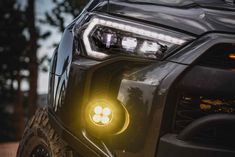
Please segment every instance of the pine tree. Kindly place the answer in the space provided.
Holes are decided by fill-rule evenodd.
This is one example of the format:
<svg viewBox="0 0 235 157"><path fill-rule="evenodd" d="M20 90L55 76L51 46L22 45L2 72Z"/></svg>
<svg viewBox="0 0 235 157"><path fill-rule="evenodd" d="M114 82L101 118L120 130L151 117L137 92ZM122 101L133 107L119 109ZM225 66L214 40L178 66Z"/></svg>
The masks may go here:
<svg viewBox="0 0 235 157"><path fill-rule="evenodd" d="M28 30L30 35L29 44L28 54L29 58L29 70L30 74L29 79L29 84L30 88L29 93L29 116L31 117L34 113L36 109L37 105L37 90L38 72L38 68L37 51L38 47L37 42L39 37L35 23L35 0L27 0L28 4L26 12L27 22L28 20Z"/></svg>
<svg viewBox="0 0 235 157"><path fill-rule="evenodd" d="M24 70L27 70L27 58L25 48L27 44L27 39L23 32L26 28L25 21L25 16L24 12L20 9L15 0L4 0L0 2L0 107L1 111L0 124L0 135L6 139L10 139L12 140L16 138L19 139L23 131L24 125L23 114L23 97L21 89L21 82L24 77L21 72ZM14 116L15 117L11 118L8 112L4 112L10 104L14 104ZM17 84L17 89L14 88L14 82L18 83ZM16 136L14 136L13 130L15 130ZM15 125L8 125L13 124Z"/></svg>
<svg viewBox="0 0 235 157"><path fill-rule="evenodd" d="M66 16L72 16L72 18L74 18L79 15L79 14L82 10L85 5L90 1L88 0L52 0L52 1L55 5L51 12L47 12L46 15L45 13L46 19L40 21L43 23L49 24L52 26L59 28L60 32L63 32L65 28L65 22Z"/></svg>

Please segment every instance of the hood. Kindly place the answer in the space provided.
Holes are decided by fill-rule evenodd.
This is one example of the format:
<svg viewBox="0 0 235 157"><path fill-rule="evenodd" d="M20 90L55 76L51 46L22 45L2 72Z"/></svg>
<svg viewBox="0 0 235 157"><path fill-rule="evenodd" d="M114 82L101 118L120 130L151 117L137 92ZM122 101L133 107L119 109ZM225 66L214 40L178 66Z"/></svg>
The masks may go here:
<svg viewBox="0 0 235 157"><path fill-rule="evenodd" d="M167 6L149 3L135 3L128 1L124 1L110 0L109 3L104 3L106 4L100 6L99 9L104 10L104 8L108 8L107 11L112 14L146 22L150 24L158 25L164 27L177 30L177 31L186 32L198 36L207 33L212 32L235 33L235 10L231 9L221 8L219 9L204 7L198 5L194 5L186 7L179 7Z"/></svg>

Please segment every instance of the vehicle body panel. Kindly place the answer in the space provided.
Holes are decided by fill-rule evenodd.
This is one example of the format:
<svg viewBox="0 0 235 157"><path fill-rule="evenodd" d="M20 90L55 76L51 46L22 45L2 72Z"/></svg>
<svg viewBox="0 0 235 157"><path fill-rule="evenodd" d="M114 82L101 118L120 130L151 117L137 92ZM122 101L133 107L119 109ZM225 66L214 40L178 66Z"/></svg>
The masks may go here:
<svg viewBox="0 0 235 157"><path fill-rule="evenodd" d="M109 4L109 12L112 14L118 15L140 20L144 22L152 23L164 27L169 27L173 29L177 29L184 32L184 31L192 34L199 35L210 32L230 32L228 33L234 32L235 18L235 11L222 10L218 10L199 7L191 7L187 8L181 7L177 8L164 6L144 4L144 3L137 4L128 2L120 1L113 1L111 0Z"/></svg>
<svg viewBox="0 0 235 157"><path fill-rule="evenodd" d="M159 140L168 142L174 135L164 136L170 129L173 116L174 102L169 103L169 95L172 95L172 89L177 82L188 72L195 62L200 57L213 45L219 43L235 43L235 23L235 12L229 11L224 11L198 7L192 8L174 8L170 7L146 4L136 4L125 2L115 2L111 0L109 3L106 1L91 1L90 3L78 18L67 27L60 45L53 58L51 71L50 76L50 85L48 97L49 99L50 119L55 125L58 131L65 141L70 142L72 148L82 155L112 157L140 157L144 156L149 157L162 156L161 148L165 154L165 148L170 148L170 146L158 148ZM74 37L72 33L74 24L82 26L85 19L90 15L89 11L96 14L103 13L115 17L115 16L150 25L155 27L166 28L182 32L198 38L173 54L165 60L149 61L120 56L101 61L79 56L75 56L76 50L74 46ZM102 93L109 93L108 86L117 86L113 92L112 98L118 100L126 108L130 115L131 122L127 130L123 133L119 135L110 135L103 139L95 138L90 132L86 130L86 125L84 119L84 108L92 99L101 96L93 91L99 90L99 87L103 87ZM120 79L117 82L113 83L109 76ZM80 51L84 51L82 43L79 43ZM234 155L234 150L228 150L224 150L230 152ZM198 149L192 149L192 152Z"/></svg>

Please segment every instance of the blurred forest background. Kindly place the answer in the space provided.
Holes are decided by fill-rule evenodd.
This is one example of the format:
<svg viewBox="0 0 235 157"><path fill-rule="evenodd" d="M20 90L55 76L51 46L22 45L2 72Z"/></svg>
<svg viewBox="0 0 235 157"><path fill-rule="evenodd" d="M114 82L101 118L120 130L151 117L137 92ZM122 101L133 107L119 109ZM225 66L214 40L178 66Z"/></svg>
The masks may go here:
<svg viewBox="0 0 235 157"><path fill-rule="evenodd" d="M40 92L39 87L40 87L42 91L46 91L47 87L42 82L47 81L47 77L50 63L50 58L56 45L58 45L59 39L65 27L72 19L76 17L89 0L1 0L0 3L0 142L17 141L21 138L24 127L27 121L34 113L38 105L46 105L46 93ZM40 80L42 79L41 75L46 75L45 80Z"/></svg>

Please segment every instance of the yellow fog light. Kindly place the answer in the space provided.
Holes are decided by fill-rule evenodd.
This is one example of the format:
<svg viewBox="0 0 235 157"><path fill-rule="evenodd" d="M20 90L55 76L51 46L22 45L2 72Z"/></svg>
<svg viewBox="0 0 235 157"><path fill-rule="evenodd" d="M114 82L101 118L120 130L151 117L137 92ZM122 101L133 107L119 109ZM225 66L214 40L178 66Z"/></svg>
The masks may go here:
<svg viewBox="0 0 235 157"><path fill-rule="evenodd" d="M127 111L123 105L118 102L105 100L101 99L103 100L96 100L92 101L86 106L85 115L86 125L86 129L93 134L93 135L98 137L111 135L115 134L119 134L126 130L129 124L129 115Z"/></svg>
<svg viewBox="0 0 235 157"><path fill-rule="evenodd" d="M93 122L98 125L106 125L110 123L112 119L112 113L111 109L107 107L103 108L102 106L95 106L94 111L90 114L90 118L91 117Z"/></svg>

